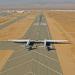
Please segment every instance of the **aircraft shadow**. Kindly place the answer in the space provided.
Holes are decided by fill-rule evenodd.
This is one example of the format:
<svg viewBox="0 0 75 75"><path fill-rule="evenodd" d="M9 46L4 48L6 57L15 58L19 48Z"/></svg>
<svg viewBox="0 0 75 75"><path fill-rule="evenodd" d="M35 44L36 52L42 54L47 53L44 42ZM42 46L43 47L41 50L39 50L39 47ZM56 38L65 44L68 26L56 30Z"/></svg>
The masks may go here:
<svg viewBox="0 0 75 75"><path fill-rule="evenodd" d="M57 50L54 48L47 47L46 49L49 51L53 50ZM36 48L27 49L29 50L29 51L38 49Z"/></svg>
<svg viewBox="0 0 75 75"><path fill-rule="evenodd" d="M48 51L55 50L57 49L53 48L47 47L47 49Z"/></svg>

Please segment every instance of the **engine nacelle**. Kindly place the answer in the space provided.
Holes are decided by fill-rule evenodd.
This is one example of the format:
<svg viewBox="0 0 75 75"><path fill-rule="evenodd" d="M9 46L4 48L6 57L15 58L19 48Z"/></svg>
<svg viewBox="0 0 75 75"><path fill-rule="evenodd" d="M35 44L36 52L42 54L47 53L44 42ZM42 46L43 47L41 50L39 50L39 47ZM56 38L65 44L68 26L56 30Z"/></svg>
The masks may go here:
<svg viewBox="0 0 75 75"><path fill-rule="evenodd" d="M44 40L44 47L49 47L50 46L50 42L49 42L46 40Z"/></svg>
<svg viewBox="0 0 75 75"><path fill-rule="evenodd" d="M30 40L28 40L26 46L33 46L34 44L34 42Z"/></svg>

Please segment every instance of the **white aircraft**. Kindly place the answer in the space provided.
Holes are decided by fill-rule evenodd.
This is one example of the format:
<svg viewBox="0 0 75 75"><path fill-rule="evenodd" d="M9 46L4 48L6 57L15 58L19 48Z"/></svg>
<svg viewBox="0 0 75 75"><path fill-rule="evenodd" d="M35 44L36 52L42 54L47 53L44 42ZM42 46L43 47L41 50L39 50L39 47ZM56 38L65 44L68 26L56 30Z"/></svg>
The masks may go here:
<svg viewBox="0 0 75 75"><path fill-rule="evenodd" d="M37 48L38 44L41 45L39 44L43 44L43 47L47 47L45 48L50 49L48 48L52 49L51 45L54 44L68 44L68 40L33 40L25 39L27 40L23 39L25 40L21 39L23 40L9 40L7 41L18 43L24 43L25 44L25 48L26 47L30 50L34 49L32 48L35 43Z"/></svg>

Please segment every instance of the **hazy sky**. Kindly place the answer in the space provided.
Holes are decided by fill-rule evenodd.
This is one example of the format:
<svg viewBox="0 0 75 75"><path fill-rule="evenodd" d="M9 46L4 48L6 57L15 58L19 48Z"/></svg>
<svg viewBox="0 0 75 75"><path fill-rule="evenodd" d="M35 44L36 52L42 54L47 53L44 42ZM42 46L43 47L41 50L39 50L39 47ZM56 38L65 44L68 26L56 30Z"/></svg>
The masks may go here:
<svg viewBox="0 0 75 75"><path fill-rule="evenodd" d="M1 6L6 7L39 7L52 6L60 6L64 4L74 4L75 2L75 0L0 0L0 7L3 7Z"/></svg>

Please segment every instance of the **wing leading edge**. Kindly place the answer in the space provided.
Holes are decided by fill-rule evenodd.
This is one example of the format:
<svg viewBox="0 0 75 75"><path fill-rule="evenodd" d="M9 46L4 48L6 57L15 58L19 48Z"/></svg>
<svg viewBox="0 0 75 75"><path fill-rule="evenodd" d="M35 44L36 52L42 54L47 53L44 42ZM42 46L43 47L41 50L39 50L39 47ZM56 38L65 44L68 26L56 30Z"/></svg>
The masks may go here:
<svg viewBox="0 0 75 75"><path fill-rule="evenodd" d="M43 43L47 42L53 44L62 44L69 43L68 40L28 40L30 39L25 40L21 39L23 40L7 40L11 42L24 43L30 42L37 43Z"/></svg>

